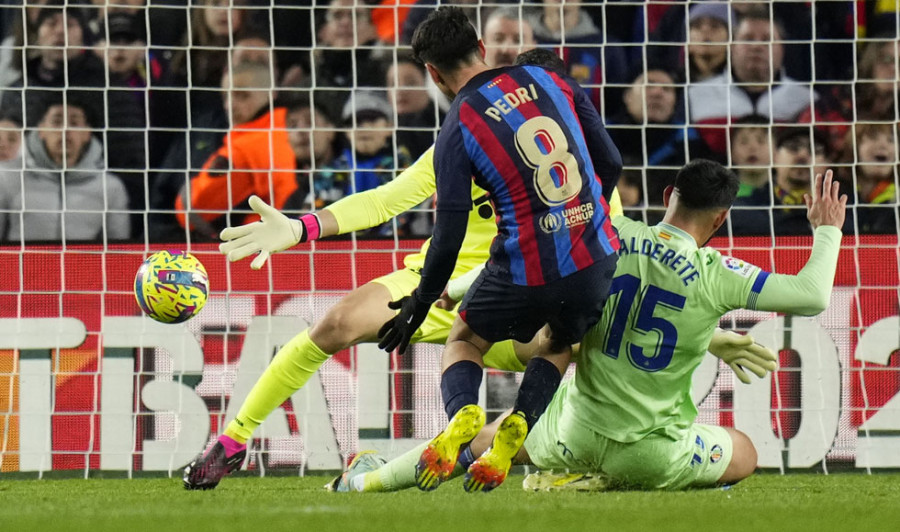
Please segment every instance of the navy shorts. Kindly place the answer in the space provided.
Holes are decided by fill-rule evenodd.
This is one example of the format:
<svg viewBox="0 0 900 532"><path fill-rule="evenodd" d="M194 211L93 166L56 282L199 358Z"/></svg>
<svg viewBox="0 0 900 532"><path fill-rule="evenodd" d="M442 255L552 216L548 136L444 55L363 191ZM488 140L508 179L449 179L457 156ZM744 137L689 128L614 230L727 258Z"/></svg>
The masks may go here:
<svg viewBox="0 0 900 532"><path fill-rule="evenodd" d="M545 325L549 325L555 341L573 344L580 342L585 333L599 321L615 271L617 255L613 254L589 267L557 281L541 286L523 286L514 284L485 268L467 292L460 306L459 316L478 336L490 342L497 342L510 339L525 343L531 341L537 332Z"/></svg>

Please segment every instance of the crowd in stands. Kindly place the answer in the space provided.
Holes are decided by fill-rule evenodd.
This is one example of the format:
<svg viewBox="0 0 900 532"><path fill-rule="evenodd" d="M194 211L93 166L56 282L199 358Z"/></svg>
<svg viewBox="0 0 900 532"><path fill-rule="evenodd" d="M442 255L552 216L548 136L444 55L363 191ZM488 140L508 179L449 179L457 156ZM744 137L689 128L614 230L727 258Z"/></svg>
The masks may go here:
<svg viewBox="0 0 900 532"><path fill-rule="evenodd" d="M832 167L854 206L845 229L851 233L898 233L898 14L892 2L809 2L578 0L451 0L304 0L269 2L258 0L31 0L0 2L0 242L145 240L154 241L214 240L222 227L255 219L246 202L253 193L286 212L304 213L389 181L431 146L450 102L434 88L425 69L413 59L408 44L418 22L440 3L462 4L484 39L489 66L510 66L519 52L536 46L555 49L601 113L626 165L619 187L627 215L653 222L662 216L663 191L682 164L696 157L712 158L733 168L742 182L738 200L722 235L811 235L802 204L813 174ZM432 233L432 201L368 234L374 237L424 237Z"/></svg>

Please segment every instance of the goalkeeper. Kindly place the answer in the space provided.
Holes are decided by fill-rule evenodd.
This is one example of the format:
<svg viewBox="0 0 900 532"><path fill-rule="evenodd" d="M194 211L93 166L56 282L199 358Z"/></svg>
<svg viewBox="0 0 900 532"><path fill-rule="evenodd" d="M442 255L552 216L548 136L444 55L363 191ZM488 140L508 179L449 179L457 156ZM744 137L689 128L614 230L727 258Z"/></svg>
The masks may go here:
<svg viewBox="0 0 900 532"><path fill-rule="evenodd" d="M685 166L664 194L667 211L663 222L653 227L619 216L613 220L621 241L620 255L608 302L600 322L587 333L580 346L574 378L562 384L515 459L518 463L535 464L539 469L599 473L598 484L641 489L679 489L736 483L756 469L757 452L747 435L735 429L694 423L697 413L690 394L692 376L709 346L734 368L743 382L750 381L741 366L761 376L775 368L775 355L764 348L741 348L752 340L732 333L713 334L720 317L732 309L743 308L811 315L819 314L828 304L836 268L847 198L840 196L831 171L816 176L811 198L807 195L808 218L814 229L814 244L809 260L797 275L772 274L703 246L723 223L738 189L738 179L729 171L712 161L696 160ZM374 455L363 453L345 473L327 486L336 491L380 491L415 486L413 471L419 456L411 451L373 472L370 467L380 461ZM535 488L564 487L566 481L580 481L583 475L531 476L525 481ZM485 427L469 445L476 456L490 446L497 423ZM470 274L450 284L452 293L466 291L452 285L475 278Z"/></svg>

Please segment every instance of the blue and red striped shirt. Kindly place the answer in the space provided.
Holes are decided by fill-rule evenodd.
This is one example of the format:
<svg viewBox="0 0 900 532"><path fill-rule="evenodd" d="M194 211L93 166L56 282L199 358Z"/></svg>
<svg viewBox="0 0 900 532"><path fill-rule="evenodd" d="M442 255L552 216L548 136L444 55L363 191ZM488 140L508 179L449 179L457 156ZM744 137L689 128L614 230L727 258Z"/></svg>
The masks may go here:
<svg viewBox="0 0 900 532"><path fill-rule="evenodd" d="M537 66L515 66L487 71L476 75L459 92L441 129L434 149L438 211L469 211L471 207L471 180L489 192L498 216L498 234L493 243L489 268L522 286L544 285L588 267L618 250L618 242L608 216L608 200L622 168L621 157L604 128L600 117L580 86L568 77Z"/></svg>

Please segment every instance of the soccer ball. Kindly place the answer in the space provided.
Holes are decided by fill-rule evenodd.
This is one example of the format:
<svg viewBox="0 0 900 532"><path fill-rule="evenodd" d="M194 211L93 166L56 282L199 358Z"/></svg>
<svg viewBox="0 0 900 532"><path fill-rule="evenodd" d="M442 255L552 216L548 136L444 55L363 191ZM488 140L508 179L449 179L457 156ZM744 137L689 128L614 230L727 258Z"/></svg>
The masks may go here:
<svg viewBox="0 0 900 532"><path fill-rule="evenodd" d="M208 299L209 283L207 273L201 262L191 254L181 251L160 251L153 254L143 262L136 275L134 283L135 298L143 312L155 320L164 323L179 323L185 321L198 314Z"/></svg>

